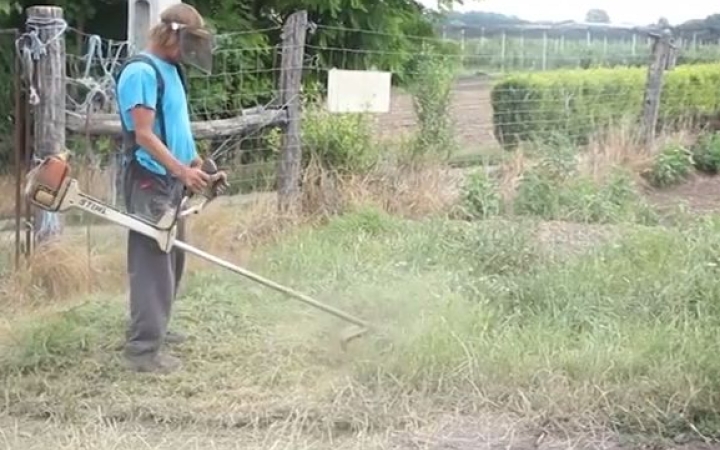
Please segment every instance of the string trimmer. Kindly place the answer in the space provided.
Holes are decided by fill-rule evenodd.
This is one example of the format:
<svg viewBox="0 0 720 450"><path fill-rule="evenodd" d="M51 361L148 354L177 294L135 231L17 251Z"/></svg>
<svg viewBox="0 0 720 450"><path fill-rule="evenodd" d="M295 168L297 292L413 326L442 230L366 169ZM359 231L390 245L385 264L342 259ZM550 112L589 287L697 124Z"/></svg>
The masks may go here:
<svg viewBox="0 0 720 450"><path fill-rule="evenodd" d="M343 348L351 341L365 334L371 328L368 323L349 314L261 276L176 239L178 218L198 213L212 200L217 196L217 189L211 186L200 195L201 201L193 206L188 206L193 195L186 195L175 210L169 210L156 224L120 211L80 191L77 180L70 177L70 165L63 159L55 155L46 158L28 174L25 194L34 205L49 212L64 212L71 209L77 209L106 220L154 239L163 251L168 252L173 248L177 248L197 256L256 282L355 325L342 333L341 342ZM211 175L217 173L217 168L212 159L205 159L202 170Z"/></svg>

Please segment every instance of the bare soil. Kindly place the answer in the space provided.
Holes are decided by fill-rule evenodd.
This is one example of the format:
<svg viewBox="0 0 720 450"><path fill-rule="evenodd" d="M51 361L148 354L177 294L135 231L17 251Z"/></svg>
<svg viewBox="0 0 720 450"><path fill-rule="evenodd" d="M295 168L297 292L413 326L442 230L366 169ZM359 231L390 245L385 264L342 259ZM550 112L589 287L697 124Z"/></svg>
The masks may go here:
<svg viewBox="0 0 720 450"><path fill-rule="evenodd" d="M696 175L685 183L678 186L666 189L648 191L647 195L651 203L656 207L662 210L670 210L674 208L683 207L689 212L695 214L710 214L720 212L720 176Z"/></svg>

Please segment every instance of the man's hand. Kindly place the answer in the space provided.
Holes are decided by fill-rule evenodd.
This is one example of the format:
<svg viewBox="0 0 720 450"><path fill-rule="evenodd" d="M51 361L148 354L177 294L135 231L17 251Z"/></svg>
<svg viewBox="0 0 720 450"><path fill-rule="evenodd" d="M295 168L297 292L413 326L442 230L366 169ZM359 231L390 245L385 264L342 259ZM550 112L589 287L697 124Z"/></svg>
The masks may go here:
<svg viewBox="0 0 720 450"><path fill-rule="evenodd" d="M206 188L212 177L202 170L198 168L190 167L184 167L181 171L178 177L183 184L194 193L198 193Z"/></svg>

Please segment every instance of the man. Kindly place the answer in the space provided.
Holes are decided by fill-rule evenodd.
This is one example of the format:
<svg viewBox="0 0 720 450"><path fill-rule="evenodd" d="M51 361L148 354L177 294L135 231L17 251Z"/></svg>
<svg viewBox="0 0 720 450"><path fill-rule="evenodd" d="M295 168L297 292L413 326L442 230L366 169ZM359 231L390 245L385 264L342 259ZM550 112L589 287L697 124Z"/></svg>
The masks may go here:
<svg viewBox="0 0 720 450"><path fill-rule="evenodd" d="M161 22L152 29L147 49L124 66L117 80L117 102L123 125L126 156L124 183L125 202L128 213L156 222L170 208L177 208L185 188L193 192L199 192L219 177L224 181L224 174L208 175L200 169L202 161L197 152L191 128L184 79L179 64L189 63L209 71L212 59L212 37L204 28L204 20L194 7L184 4L177 4L166 9L161 15ZM154 240L130 230L128 241L128 256L130 320L124 354L131 369L142 372L167 372L180 368L180 360L161 352L162 343L181 343L186 338L178 333L167 333L171 310L184 269L184 255L175 248L168 253L162 251ZM178 238L183 239L184 225L181 220L178 224Z"/></svg>

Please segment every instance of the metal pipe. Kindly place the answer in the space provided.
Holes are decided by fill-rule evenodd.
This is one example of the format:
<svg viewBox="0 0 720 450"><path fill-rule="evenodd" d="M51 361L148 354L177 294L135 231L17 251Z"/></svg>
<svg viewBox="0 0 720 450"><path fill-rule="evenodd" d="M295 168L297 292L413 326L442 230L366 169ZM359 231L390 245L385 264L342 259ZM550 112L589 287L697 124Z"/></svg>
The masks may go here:
<svg viewBox="0 0 720 450"><path fill-rule="evenodd" d="M194 247L181 241L175 241L173 246L193 254L206 260L214 264L225 268L235 273L243 276L265 286L285 294L332 315L349 322L364 328L372 328L368 323L360 319L335 308L331 306L320 302L304 294L279 284L261 276Z"/></svg>

